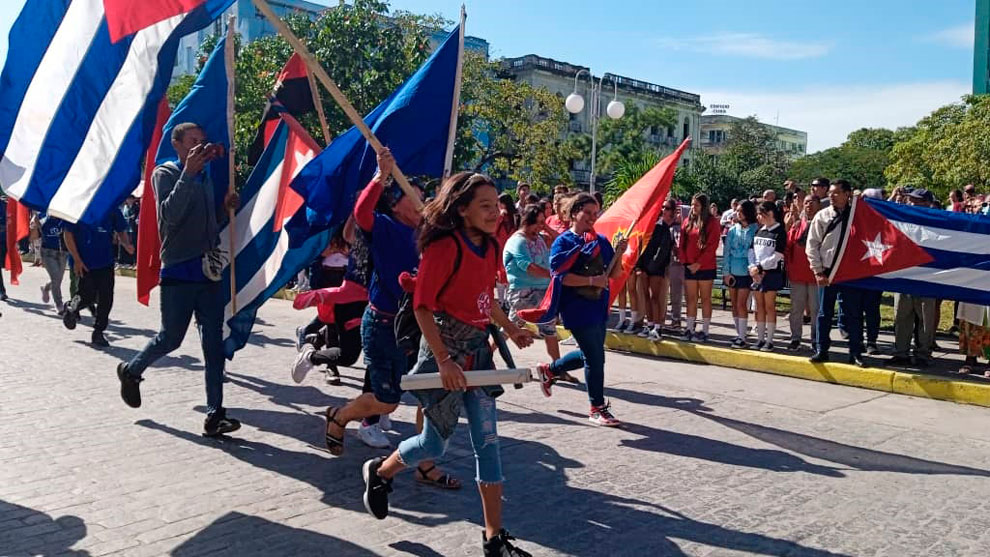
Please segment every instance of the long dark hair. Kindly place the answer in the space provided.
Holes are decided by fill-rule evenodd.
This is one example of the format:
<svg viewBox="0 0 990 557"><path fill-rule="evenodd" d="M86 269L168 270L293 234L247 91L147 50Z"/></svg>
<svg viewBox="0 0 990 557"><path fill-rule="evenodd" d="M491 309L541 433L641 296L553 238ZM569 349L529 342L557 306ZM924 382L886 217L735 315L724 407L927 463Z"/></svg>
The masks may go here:
<svg viewBox="0 0 990 557"><path fill-rule="evenodd" d="M502 223L502 227L508 232L514 232L518 227L519 218L514 201L511 195L507 193L504 193L498 196L498 201L501 206L505 207L506 213L505 217Z"/></svg>
<svg viewBox="0 0 990 557"><path fill-rule="evenodd" d="M485 186L495 187L491 178L486 175L468 172L461 172L448 177L440 187L435 198L424 206L423 210L417 245L420 252L432 243L453 233L457 230L463 229L465 224L459 210L471 203L475 195L477 188Z"/></svg>
<svg viewBox="0 0 990 557"><path fill-rule="evenodd" d="M713 217L710 213L708 196L703 193L697 193L692 198L692 206L689 215L686 229L689 230L697 227L699 230L698 246L700 250L704 250L707 242L708 228ZM694 201L698 201L702 209L699 214L695 214L694 207ZM685 235L682 241L686 241L686 235Z"/></svg>
<svg viewBox="0 0 990 557"><path fill-rule="evenodd" d="M739 204L739 210L746 222L747 227L757 222L756 217L756 208L753 202L749 200L746 200Z"/></svg>
<svg viewBox="0 0 990 557"><path fill-rule="evenodd" d="M763 201L760 205L760 212L772 214L776 222L783 224L782 215L782 211L778 205L774 202L770 201Z"/></svg>

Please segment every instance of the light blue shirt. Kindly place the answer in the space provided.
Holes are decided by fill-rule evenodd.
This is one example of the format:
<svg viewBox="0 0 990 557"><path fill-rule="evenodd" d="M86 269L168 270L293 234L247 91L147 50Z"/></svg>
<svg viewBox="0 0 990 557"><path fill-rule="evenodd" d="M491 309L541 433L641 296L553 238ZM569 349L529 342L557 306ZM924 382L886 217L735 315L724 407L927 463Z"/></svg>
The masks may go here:
<svg viewBox="0 0 990 557"><path fill-rule="evenodd" d="M528 269L531 264L549 270L549 260L550 250L542 236L533 241L528 240L520 230L510 236L503 249L503 261L509 283L510 289L530 289L535 288L544 289L548 287L550 282L550 278L537 277L528 273Z"/></svg>
<svg viewBox="0 0 990 557"><path fill-rule="evenodd" d="M749 274L749 253L753 248L753 240L759 227L755 222L744 229L740 223L736 223L728 230L723 246L723 275L729 275L744 276Z"/></svg>

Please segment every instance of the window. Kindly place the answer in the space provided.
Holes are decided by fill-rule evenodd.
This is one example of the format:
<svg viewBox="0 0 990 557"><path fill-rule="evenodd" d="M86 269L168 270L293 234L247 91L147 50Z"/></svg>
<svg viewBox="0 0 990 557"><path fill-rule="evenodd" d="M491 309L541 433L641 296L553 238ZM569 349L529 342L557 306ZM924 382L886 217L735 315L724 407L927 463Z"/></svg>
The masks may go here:
<svg viewBox="0 0 990 557"><path fill-rule="evenodd" d="M709 133L709 142L712 143L716 143L716 137L717 135L716 130L710 130Z"/></svg>
<svg viewBox="0 0 990 557"><path fill-rule="evenodd" d="M683 127L682 140L687 138L690 134L690 126L689 119L685 118L683 125Z"/></svg>

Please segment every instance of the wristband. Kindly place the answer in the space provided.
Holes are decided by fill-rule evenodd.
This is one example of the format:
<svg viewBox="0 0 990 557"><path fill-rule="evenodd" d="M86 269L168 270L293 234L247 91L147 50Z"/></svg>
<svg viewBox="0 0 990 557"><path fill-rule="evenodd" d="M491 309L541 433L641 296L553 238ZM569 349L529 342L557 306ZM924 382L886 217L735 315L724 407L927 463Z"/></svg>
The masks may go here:
<svg viewBox="0 0 990 557"><path fill-rule="evenodd" d="M440 360L437 362L438 366L448 361L452 360L452 357L449 353L446 357L441 360Z"/></svg>

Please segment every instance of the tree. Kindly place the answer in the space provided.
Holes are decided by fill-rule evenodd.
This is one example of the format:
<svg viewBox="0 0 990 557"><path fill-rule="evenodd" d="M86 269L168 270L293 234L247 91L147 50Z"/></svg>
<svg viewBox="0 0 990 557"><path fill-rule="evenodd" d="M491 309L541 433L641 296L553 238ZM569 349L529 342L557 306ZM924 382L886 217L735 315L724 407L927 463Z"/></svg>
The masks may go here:
<svg viewBox="0 0 990 557"><path fill-rule="evenodd" d="M448 24L442 18L401 12L389 13L387 1L379 0L355 0L351 3L325 10L315 21L299 14L285 18L289 27L309 48L360 114L366 114L384 99L421 65L430 54L430 38L433 31ZM279 72L293 52L285 40L276 35L261 38L238 48L235 71L236 86L235 101L235 157L239 177L242 181L251 170L246 164L247 149L257 130L269 95ZM332 138L351 128L351 122L326 91L321 89L322 101ZM171 103L176 103L186 94L195 77L181 77L170 89L168 96ZM309 115L300 121L320 144L324 142L316 115ZM210 36L201 47L201 66L219 38Z"/></svg>
<svg viewBox="0 0 990 557"><path fill-rule="evenodd" d="M789 177L801 183L810 183L815 177L824 176L832 179L841 178L848 180L858 189L883 188L887 185L887 179L884 174L890 160L891 151L899 138L907 137L910 132L902 128L896 131L880 128L863 128L849 134L846 141L839 146L806 156L794 161L789 172Z"/></svg>
<svg viewBox="0 0 990 557"><path fill-rule="evenodd" d="M965 96L961 102L943 106L921 120L915 127L904 131L891 151L890 164L884 173L891 183L900 185L909 184L925 187L934 191L940 198L945 198L951 190L969 183L987 186L990 182L990 98L983 96Z"/></svg>
<svg viewBox="0 0 990 557"><path fill-rule="evenodd" d="M649 107L642 109L630 102L623 117L619 119L604 117L600 120L597 137L596 160L596 175L609 176L620 168L634 167L643 160L656 157L672 150L652 143L646 139L648 135L657 135L658 131L676 125L677 115L673 109L666 107ZM591 160L591 135L587 133L572 136L568 141L576 160Z"/></svg>
<svg viewBox="0 0 990 557"><path fill-rule="evenodd" d="M465 52L460 110L455 151L455 167L487 172L497 177L529 181L535 190L545 191L555 184L571 182L568 166L571 151L563 140L567 122L562 103L558 97L544 88L539 88L499 76L499 63L486 61L483 56Z"/></svg>

